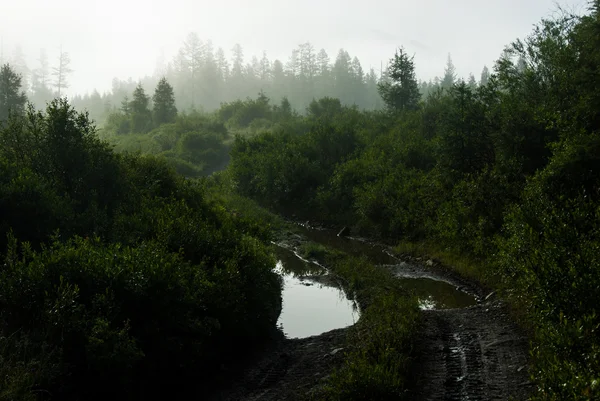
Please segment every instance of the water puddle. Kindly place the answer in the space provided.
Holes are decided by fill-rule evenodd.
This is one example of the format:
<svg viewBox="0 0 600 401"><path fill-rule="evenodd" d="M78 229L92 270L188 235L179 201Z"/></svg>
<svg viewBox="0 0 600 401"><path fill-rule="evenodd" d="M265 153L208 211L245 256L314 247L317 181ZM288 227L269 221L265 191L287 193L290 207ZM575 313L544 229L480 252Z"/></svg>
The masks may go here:
<svg viewBox="0 0 600 401"><path fill-rule="evenodd" d="M283 304L278 323L288 338L303 338L323 333L334 329L346 327L354 324L359 319L359 313L354 302L348 299L343 291L337 288L320 283L319 281L326 281L327 277L323 268L310 262L304 260L292 251L278 246L276 252L279 259L276 270L282 274L284 279L284 286L282 294Z"/></svg>
<svg viewBox="0 0 600 401"><path fill-rule="evenodd" d="M439 309L447 309L462 308L474 305L477 303L474 297L458 289L454 286L446 282L435 280L428 278L400 278L403 285L414 293L419 299L420 308L424 310Z"/></svg>
<svg viewBox="0 0 600 401"><path fill-rule="evenodd" d="M384 247L378 244L372 244L349 237L338 237L336 233L330 230L312 229L302 226L298 226L299 232L308 239L319 244L342 251L350 255L358 257L366 256L372 264L393 264L397 263L397 259L387 253Z"/></svg>
<svg viewBox="0 0 600 401"><path fill-rule="evenodd" d="M422 267L406 263L401 261L399 264L386 266L394 273L407 289L411 290L419 298L420 308L424 310L439 309L450 309L468 307L477 304L477 298L471 294L464 291L455 285L438 277L430 271Z"/></svg>
<svg viewBox="0 0 600 401"><path fill-rule="evenodd" d="M315 263L304 259L294 251L277 245L276 252L279 260L276 268L284 277L283 306L278 323L289 338L302 338L323 333L338 328L350 326L358 320L359 314L355 302L348 300L344 292L331 284L331 276L327 275L326 269ZM449 282L442 279L424 267L400 262L390 254L382 245L372 244L351 238L338 237L334 232L327 230L318 230L300 227L301 234L313 242L342 251L354 256L366 256L370 262L391 270L408 290L413 292L419 300L420 308L424 310L462 308L474 305L478 302L475 297Z"/></svg>

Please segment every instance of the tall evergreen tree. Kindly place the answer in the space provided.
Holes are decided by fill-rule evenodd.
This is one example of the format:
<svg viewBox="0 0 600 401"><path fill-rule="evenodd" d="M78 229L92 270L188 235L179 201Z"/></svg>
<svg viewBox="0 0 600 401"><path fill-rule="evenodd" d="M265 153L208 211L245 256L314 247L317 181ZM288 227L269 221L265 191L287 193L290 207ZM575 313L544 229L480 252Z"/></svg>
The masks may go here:
<svg viewBox="0 0 600 401"><path fill-rule="evenodd" d="M488 82L490 77L490 73L488 67L486 66L484 66L481 74L479 86L483 86L487 85Z"/></svg>
<svg viewBox="0 0 600 401"><path fill-rule="evenodd" d="M351 104L353 100L352 93L352 86L353 80L351 62L351 57L347 51L343 49L340 49L336 58L332 71L333 75L334 95L340 99L343 104Z"/></svg>
<svg viewBox="0 0 600 401"><path fill-rule="evenodd" d="M60 50L58 62L58 66L53 68L53 75L55 76L55 80L54 85L57 91L58 97L61 97L63 89L67 89L69 86L68 81L68 77L73 71L70 67L70 63L71 61L68 53L63 51L61 46Z"/></svg>
<svg viewBox="0 0 600 401"><path fill-rule="evenodd" d="M233 55L232 64L232 68L231 72L232 76L241 79L243 76L244 55L242 46L239 44L235 44L232 50Z"/></svg>
<svg viewBox="0 0 600 401"><path fill-rule="evenodd" d="M381 96L388 108L395 111L409 110L417 108L420 98L420 94L415 74L414 57L409 57L402 46L390 61L388 69L388 79L380 83L378 87Z"/></svg>
<svg viewBox="0 0 600 401"><path fill-rule="evenodd" d="M286 64L286 74L290 77L295 77L299 74L300 68L300 64L299 51L295 48L292 52L288 61Z"/></svg>
<svg viewBox="0 0 600 401"><path fill-rule="evenodd" d="M40 57L38 60L39 64L38 68L34 69L32 73L31 91L32 93L30 99L33 104L39 109L43 109L46 103L51 100L53 96L51 88L50 77L50 69L47 54L43 48L40 52Z"/></svg>
<svg viewBox="0 0 600 401"><path fill-rule="evenodd" d="M471 72L469 75L468 85L471 90L475 90L477 87L477 83L475 78L473 74Z"/></svg>
<svg viewBox="0 0 600 401"><path fill-rule="evenodd" d="M316 61L318 70L318 74L322 77L326 76L328 73L330 69L330 59L325 49L321 49L317 55L316 57Z"/></svg>
<svg viewBox="0 0 600 401"><path fill-rule="evenodd" d="M26 62L26 58L21 46L17 45L14 49L11 62L10 63L11 67L21 78L21 86L24 92L28 93L30 85L30 78L31 72Z"/></svg>
<svg viewBox="0 0 600 401"><path fill-rule="evenodd" d="M21 88L21 76L15 72L9 64L4 64L0 69L0 122L8 119L9 114L13 113L17 113L19 114L23 112L27 98Z"/></svg>
<svg viewBox="0 0 600 401"><path fill-rule="evenodd" d="M447 63L444 71L444 75L442 79L441 84L442 88L447 89L451 88L454 84L456 80L456 70L454 65L450 54L448 54Z"/></svg>
<svg viewBox="0 0 600 401"><path fill-rule="evenodd" d="M191 95L192 107L194 107L198 96L197 90L198 84L197 85L199 71L202 65L203 58L203 44L196 33L192 32L187 37L184 43L184 50L185 58L187 62L187 66L191 75Z"/></svg>
<svg viewBox="0 0 600 401"><path fill-rule="evenodd" d="M299 53L300 75L311 81L316 74L317 70L315 49L311 43L307 42L300 45L299 48Z"/></svg>
<svg viewBox="0 0 600 401"><path fill-rule="evenodd" d="M131 129L133 133L143 133L147 132L151 129L152 115L149 106L149 99L141 84L138 84L133 93L132 100L130 103L131 117Z"/></svg>
<svg viewBox="0 0 600 401"><path fill-rule="evenodd" d="M121 103L120 111L126 116L130 116L131 112L131 102L129 101L129 97L126 95L123 99Z"/></svg>
<svg viewBox="0 0 600 401"><path fill-rule="evenodd" d="M155 127L162 124L174 122L177 114L177 110L175 104L175 98L173 89L164 76L159 82L155 90L153 97L153 114Z"/></svg>
<svg viewBox="0 0 600 401"><path fill-rule="evenodd" d="M270 70L271 68L269 59L268 59L266 51L263 51L263 53L262 57L260 61L260 78L263 84L267 82L269 80L271 71Z"/></svg>
<svg viewBox="0 0 600 401"><path fill-rule="evenodd" d="M216 52L215 57L215 61L220 78L220 79L224 81L228 79L230 70L229 69L229 64L225 56L224 50L220 46Z"/></svg>

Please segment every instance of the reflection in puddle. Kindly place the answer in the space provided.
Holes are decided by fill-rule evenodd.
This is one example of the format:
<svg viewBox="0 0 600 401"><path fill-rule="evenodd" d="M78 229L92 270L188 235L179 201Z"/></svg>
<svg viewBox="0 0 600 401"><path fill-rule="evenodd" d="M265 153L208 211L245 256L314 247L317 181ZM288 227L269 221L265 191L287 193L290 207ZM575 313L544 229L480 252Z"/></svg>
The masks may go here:
<svg viewBox="0 0 600 401"><path fill-rule="evenodd" d="M320 275L326 273L326 269L315 263L304 259L294 251L278 245L274 248L279 261L276 267L276 271L281 274L288 274L296 277L300 277L312 275Z"/></svg>
<svg viewBox="0 0 600 401"><path fill-rule="evenodd" d="M386 253L383 246L375 244L371 244L349 237L338 237L334 231L328 230L310 229L303 226L299 226L299 231L310 240L322 245L332 248L340 250L350 255L358 257L366 256L372 264L393 264L397 263L397 259Z"/></svg>
<svg viewBox="0 0 600 401"><path fill-rule="evenodd" d="M474 305L478 302L473 296L459 290L454 286L446 282L427 278L399 278L404 286L415 294L419 299L419 305L422 310L441 309L445 309L462 308Z"/></svg>
<svg viewBox="0 0 600 401"><path fill-rule="evenodd" d="M353 301L347 299L343 291L308 280L302 279L289 274L284 274L284 286L282 295L283 305L281 314L278 323L288 338L303 338L323 333L334 329L346 327L355 323L359 317L359 313L356 309ZM280 260L277 265L277 270L283 271L283 264Z"/></svg>
<svg viewBox="0 0 600 401"><path fill-rule="evenodd" d="M279 260L275 271L283 275L284 285L282 294L283 305L278 324L287 336L293 338L302 338L320 334L334 329L346 327L355 323L360 315L354 301L348 300L343 291L333 287L320 284L330 279L325 268L313 262L303 259L295 252L282 246L276 246L275 250ZM419 300L419 305L422 310L464 308L478 303L475 297L442 280L426 269L400 261L385 252L385 247L365 243L349 238L339 238L333 232L304 229L304 234L316 243L344 251L355 256L367 256L372 263L378 264L383 268L389 268L409 291L413 292Z"/></svg>

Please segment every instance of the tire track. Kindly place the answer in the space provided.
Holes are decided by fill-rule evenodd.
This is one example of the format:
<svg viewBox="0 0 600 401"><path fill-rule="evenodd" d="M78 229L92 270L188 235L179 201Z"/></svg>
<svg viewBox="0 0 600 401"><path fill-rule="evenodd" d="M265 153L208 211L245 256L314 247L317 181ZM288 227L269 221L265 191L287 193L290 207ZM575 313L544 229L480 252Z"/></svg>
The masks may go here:
<svg viewBox="0 0 600 401"><path fill-rule="evenodd" d="M498 300L463 309L422 311L424 315L420 338L415 347L415 364L417 368L413 375L412 400L493 400L526 399L531 389L527 375L527 341L525 336L519 334L519 329L510 321L506 307Z"/></svg>

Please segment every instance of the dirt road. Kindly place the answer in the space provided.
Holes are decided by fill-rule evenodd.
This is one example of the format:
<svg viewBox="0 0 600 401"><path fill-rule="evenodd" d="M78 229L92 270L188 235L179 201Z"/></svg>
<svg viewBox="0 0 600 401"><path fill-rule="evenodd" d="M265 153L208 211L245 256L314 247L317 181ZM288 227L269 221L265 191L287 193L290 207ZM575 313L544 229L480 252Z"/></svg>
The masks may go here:
<svg viewBox="0 0 600 401"><path fill-rule="evenodd" d="M505 307L498 301L491 301L463 309L439 310L423 311L424 316L420 339L415 350L415 365L413 395L408 399L421 400L524 400L531 389L527 375L527 342L509 318Z"/></svg>
<svg viewBox="0 0 600 401"><path fill-rule="evenodd" d="M485 291L475 283L466 282L449 270L437 268L430 263L416 259L408 259L392 268L398 276L415 278L424 277L444 281L478 298L477 305L458 309L422 310L423 317L413 354L414 364L411 380L412 384L405 394L407 400L524 400L533 389L527 378L528 344L526 338L510 318L507 306L491 294L486 296ZM305 339L285 339L275 344L249 369L235 386L215 399L219 401L254 401L303 400L322 384L331 372L343 362L346 329L340 329Z"/></svg>

